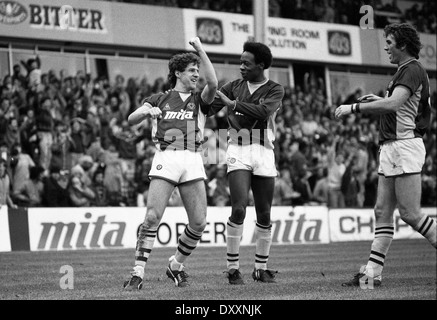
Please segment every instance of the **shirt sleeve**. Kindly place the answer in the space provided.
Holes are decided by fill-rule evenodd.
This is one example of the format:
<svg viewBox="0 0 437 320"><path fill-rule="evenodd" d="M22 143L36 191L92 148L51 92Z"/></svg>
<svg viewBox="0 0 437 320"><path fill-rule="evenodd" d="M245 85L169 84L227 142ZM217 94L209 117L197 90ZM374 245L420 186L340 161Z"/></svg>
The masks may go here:
<svg viewBox="0 0 437 320"><path fill-rule="evenodd" d="M275 112L281 107L284 94L284 88L277 84L271 87L265 99L259 104L237 101L235 110L241 113L251 117L258 120L265 120Z"/></svg>

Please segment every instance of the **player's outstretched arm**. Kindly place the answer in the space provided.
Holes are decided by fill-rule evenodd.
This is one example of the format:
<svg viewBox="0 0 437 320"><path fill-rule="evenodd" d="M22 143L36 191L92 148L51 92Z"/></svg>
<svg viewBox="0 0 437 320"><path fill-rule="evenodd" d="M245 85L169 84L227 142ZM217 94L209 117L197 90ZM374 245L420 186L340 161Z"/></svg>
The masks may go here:
<svg viewBox="0 0 437 320"><path fill-rule="evenodd" d="M199 38L195 37L190 40L189 42L198 53L200 57L205 71L205 75L206 85L202 92L201 96L203 101L208 104L212 103L214 99L218 86L218 82L214 68L208 56L203 48L202 44Z"/></svg>
<svg viewBox="0 0 437 320"><path fill-rule="evenodd" d="M411 91L406 86L398 85L393 91L392 96L385 98L376 99L370 102L362 103L355 103L353 104L341 105L335 109L335 116L338 120L345 117L352 113L380 114L384 114L388 113L395 112L406 102L411 95ZM361 102L365 102L364 100Z"/></svg>
<svg viewBox="0 0 437 320"><path fill-rule="evenodd" d="M140 123L146 119L146 118L151 117L152 119L156 119L160 117L162 113L162 112L158 107L154 107L150 104L146 102L140 107L130 114L128 118L128 122L130 126L136 125Z"/></svg>

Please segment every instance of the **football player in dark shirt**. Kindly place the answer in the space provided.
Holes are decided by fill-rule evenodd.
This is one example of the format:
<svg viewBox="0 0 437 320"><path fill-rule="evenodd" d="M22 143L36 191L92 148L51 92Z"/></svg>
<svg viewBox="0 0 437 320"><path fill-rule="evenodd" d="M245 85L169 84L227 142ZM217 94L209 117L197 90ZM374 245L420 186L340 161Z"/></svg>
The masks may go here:
<svg viewBox="0 0 437 320"><path fill-rule="evenodd" d="M391 63L398 66L397 71L388 85L386 93L384 98L369 94L359 98L357 103L339 106L335 111L335 116L342 119L352 113L380 114L379 133L379 175L377 196L375 208L375 233L367 265L348 282L343 283L343 286L372 286L376 287L381 285L384 262L394 235L393 214L396 207L398 207L401 218L413 228L424 236L436 248L436 224L435 220L422 213L420 208L421 198L421 173L426 154L423 137L429 125L431 116L429 79L425 70L418 60L421 44L418 32L408 23L386 25L384 30L386 42L384 49L388 54Z"/></svg>
<svg viewBox="0 0 437 320"><path fill-rule="evenodd" d="M242 78L226 83L217 93L219 97L214 104L214 108L227 107L228 123L227 171L231 197L232 211L227 223L227 271L229 284L245 284L240 270L239 259L240 244L249 196L250 189L252 190L256 212L256 241L254 269L252 273L253 280L265 282L275 282L275 273L266 268L272 240L270 219L275 180L277 173L273 148L273 142L275 138L275 117L282 104L285 89L281 85L267 78L264 71L270 68L273 59L270 49L264 44L257 42L246 42L243 47L243 52L240 59L240 70Z"/></svg>
<svg viewBox="0 0 437 320"><path fill-rule="evenodd" d="M130 280L125 282L124 286L125 290L132 290L141 289L143 284L144 270L156 238L159 224L174 188L178 188L188 216L188 224L178 240L178 245L175 255L171 257L166 273L169 278L173 280L176 286L183 287L188 285L183 263L196 247L206 226L207 199L205 185L206 175L200 150L206 117L209 111L209 105L213 102L218 84L214 69L198 37L192 39L190 43L198 54L190 53L184 53L173 56L169 62L169 79L173 89L165 93L159 93L145 99L144 104L127 117L130 125L137 125L149 117L153 118L152 138L157 148L149 175L151 179L147 202L147 210L145 218L138 235L135 258L135 266ZM199 78L199 67L202 63L205 73L206 85L201 93L195 91Z"/></svg>

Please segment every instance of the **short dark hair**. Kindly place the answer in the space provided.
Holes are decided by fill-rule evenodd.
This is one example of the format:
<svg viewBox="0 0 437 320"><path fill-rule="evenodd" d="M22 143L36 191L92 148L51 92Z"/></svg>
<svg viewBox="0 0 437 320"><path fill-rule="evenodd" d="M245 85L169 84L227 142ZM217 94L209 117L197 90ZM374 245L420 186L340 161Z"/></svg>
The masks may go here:
<svg viewBox="0 0 437 320"><path fill-rule="evenodd" d="M396 42L398 48L405 45L406 49L409 54L417 59L419 58L419 53L422 47L420 39L419 34L415 28L411 24L405 23L394 23L388 25L384 28L384 32L385 36L392 35Z"/></svg>
<svg viewBox="0 0 437 320"><path fill-rule="evenodd" d="M175 87L177 80L175 73L177 71L183 72L187 67L189 64L194 63L198 65L196 66L199 66L201 61L199 56L194 53L190 52L188 53L182 53L174 55L170 60L168 64L169 70L168 79L172 88Z"/></svg>
<svg viewBox="0 0 437 320"><path fill-rule="evenodd" d="M258 63L263 63L264 65L264 69L268 69L271 65L273 60L272 54L270 48L264 44L259 42L253 42L249 41L244 43L243 48L243 52L249 52L253 54L255 58L255 63L260 64Z"/></svg>

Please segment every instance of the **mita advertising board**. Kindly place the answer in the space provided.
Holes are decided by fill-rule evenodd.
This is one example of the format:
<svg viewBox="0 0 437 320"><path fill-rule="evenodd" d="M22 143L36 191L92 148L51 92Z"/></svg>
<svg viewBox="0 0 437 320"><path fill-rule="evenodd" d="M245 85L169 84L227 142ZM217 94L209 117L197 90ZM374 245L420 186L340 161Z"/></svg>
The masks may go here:
<svg viewBox="0 0 437 320"><path fill-rule="evenodd" d="M126 208L116 207L94 208L27 208L11 209L3 205L0 209L0 252L19 251L76 250L135 248L139 226L144 219L145 208L130 207ZM329 209L323 206L304 206L300 207L272 207L272 245L316 244L349 241L371 241L374 236L374 214L372 209ZM167 208L158 230L155 247L176 247L178 237L184 230L187 220L183 206ZM209 207L206 228L198 246L226 246L226 225L231 208L227 207ZM403 221L396 209L394 215L395 239L423 239L423 237ZM241 245L255 245L255 207L248 207ZM422 212L433 219L437 218L437 208L422 208Z"/></svg>
<svg viewBox="0 0 437 320"><path fill-rule="evenodd" d="M144 218L145 208L91 208L30 208L28 211L30 251L52 250L97 249L126 248L135 248L138 229ZM327 212L326 207L311 207L310 211L303 207L276 207L272 214L272 235L274 244L295 244L328 243L329 239ZM181 207L169 207L166 211L160 225L154 247L176 247L178 237L184 230L187 220L185 210ZM225 226L230 212L230 208L209 207L208 212L208 223L199 245L204 246L226 246ZM255 243L255 212L253 207L248 207L247 216L241 245L251 245Z"/></svg>

